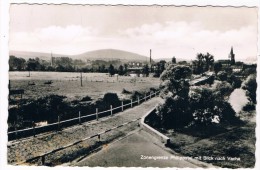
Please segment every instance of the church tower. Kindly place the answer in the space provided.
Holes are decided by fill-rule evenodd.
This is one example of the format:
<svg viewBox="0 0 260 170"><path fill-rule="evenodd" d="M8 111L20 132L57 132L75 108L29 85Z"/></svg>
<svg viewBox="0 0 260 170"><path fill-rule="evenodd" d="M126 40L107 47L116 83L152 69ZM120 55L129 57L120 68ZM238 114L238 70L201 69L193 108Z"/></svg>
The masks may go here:
<svg viewBox="0 0 260 170"><path fill-rule="evenodd" d="M235 54L233 52L233 47L231 47L231 50L229 55L230 61L230 65L234 65L235 63Z"/></svg>
<svg viewBox="0 0 260 170"><path fill-rule="evenodd" d="M150 66L152 63L152 50L150 48Z"/></svg>

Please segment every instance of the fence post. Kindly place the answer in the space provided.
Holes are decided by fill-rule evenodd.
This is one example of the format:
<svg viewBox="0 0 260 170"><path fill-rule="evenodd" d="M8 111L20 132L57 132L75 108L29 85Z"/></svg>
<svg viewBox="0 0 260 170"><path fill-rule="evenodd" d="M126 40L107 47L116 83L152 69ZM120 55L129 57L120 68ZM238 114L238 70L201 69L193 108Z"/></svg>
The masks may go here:
<svg viewBox="0 0 260 170"><path fill-rule="evenodd" d="M81 124L81 112L79 110L79 124Z"/></svg>
<svg viewBox="0 0 260 170"><path fill-rule="evenodd" d="M35 125L34 121L32 121L33 131L33 135L35 138Z"/></svg>
<svg viewBox="0 0 260 170"><path fill-rule="evenodd" d="M15 125L15 136L17 140L18 138L18 136L16 124Z"/></svg>
<svg viewBox="0 0 260 170"><path fill-rule="evenodd" d="M58 114L58 130L60 130L60 116Z"/></svg>
<svg viewBox="0 0 260 170"><path fill-rule="evenodd" d="M133 103L131 98L131 109L133 107Z"/></svg>
<svg viewBox="0 0 260 170"><path fill-rule="evenodd" d="M98 108L96 108L96 119L98 122L99 117L98 119Z"/></svg>
<svg viewBox="0 0 260 170"><path fill-rule="evenodd" d="M98 138L98 142L100 142L101 137L99 133Z"/></svg>
<svg viewBox="0 0 260 170"><path fill-rule="evenodd" d="M44 154L41 158L42 165L46 164L45 163L45 156Z"/></svg>
<svg viewBox="0 0 260 170"><path fill-rule="evenodd" d="M138 95L138 106L140 104L140 100Z"/></svg>
<svg viewBox="0 0 260 170"><path fill-rule="evenodd" d="M111 113L111 117L113 114L113 107L114 106L110 105Z"/></svg>
<svg viewBox="0 0 260 170"><path fill-rule="evenodd" d="M121 103L122 107L121 105L122 113L124 109L123 108L123 100Z"/></svg>

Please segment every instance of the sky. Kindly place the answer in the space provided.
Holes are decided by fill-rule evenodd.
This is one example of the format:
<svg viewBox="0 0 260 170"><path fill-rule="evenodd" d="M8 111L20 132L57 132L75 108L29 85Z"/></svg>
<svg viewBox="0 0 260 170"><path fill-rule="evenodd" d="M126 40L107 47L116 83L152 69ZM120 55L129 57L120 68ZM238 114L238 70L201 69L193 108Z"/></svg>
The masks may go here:
<svg viewBox="0 0 260 170"><path fill-rule="evenodd" d="M149 50L152 49L152 56L154 59L159 58L172 58L195 59L197 53L204 53L208 52L215 56L215 59L227 59L232 45L237 60L244 60L250 57L252 58L257 56L257 8L252 8L242 7L238 8L230 7L186 7L164 6L124 6L70 5L40 5L12 4L10 8L10 20L9 49L19 51L27 51L66 54L68 55L79 54L89 51L101 49L117 49L137 53L142 55L149 56Z"/></svg>

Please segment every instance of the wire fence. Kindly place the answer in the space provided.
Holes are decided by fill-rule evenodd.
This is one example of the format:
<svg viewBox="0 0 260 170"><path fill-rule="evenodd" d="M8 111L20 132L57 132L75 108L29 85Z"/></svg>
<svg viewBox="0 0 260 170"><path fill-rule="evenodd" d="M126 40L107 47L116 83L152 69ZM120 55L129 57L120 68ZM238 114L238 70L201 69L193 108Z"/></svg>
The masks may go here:
<svg viewBox="0 0 260 170"><path fill-rule="evenodd" d="M55 130L60 131L62 130L62 127L67 127L85 122L96 119L97 121L101 118L109 116L113 116L116 113L120 112L121 109L122 113L125 109L131 108L140 104L154 97L159 94L159 91L155 92L150 92L149 95L145 94L144 98L137 97L137 101L133 101L133 99L131 99L130 103L124 104L123 100L122 102L121 100L121 105L113 108L111 104L109 110L102 111L100 112L98 108L96 108L96 112L94 113L83 116L81 115L81 111L79 111L78 115L79 116L74 118L60 121L60 116L58 116L58 121L50 124L39 126L34 126L30 128L22 129L9 132L8 133L8 141L12 140L30 136L34 136L38 134Z"/></svg>

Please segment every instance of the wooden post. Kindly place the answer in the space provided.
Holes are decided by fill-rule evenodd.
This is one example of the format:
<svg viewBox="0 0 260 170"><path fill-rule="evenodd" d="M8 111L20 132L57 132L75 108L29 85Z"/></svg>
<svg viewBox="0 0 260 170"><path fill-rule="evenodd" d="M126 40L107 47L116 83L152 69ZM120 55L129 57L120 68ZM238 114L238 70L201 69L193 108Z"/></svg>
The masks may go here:
<svg viewBox="0 0 260 170"><path fill-rule="evenodd" d="M83 86L82 83L82 72L80 73L81 77L80 76L81 83L81 88Z"/></svg>
<svg viewBox="0 0 260 170"><path fill-rule="evenodd" d="M46 164L45 163L45 156L44 154L41 158L42 165Z"/></svg>
<svg viewBox="0 0 260 170"><path fill-rule="evenodd" d="M16 139L18 139L18 135L17 131L16 122L15 123L15 135Z"/></svg>
<svg viewBox="0 0 260 170"><path fill-rule="evenodd" d="M60 130L60 116L58 114L58 130Z"/></svg>
<svg viewBox="0 0 260 170"><path fill-rule="evenodd" d="M111 113L111 117L113 114L113 110L112 105L110 105Z"/></svg>
<svg viewBox="0 0 260 170"><path fill-rule="evenodd" d="M138 106L140 104L140 100L138 95Z"/></svg>
<svg viewBox="0 0 260 170"><path fill-rule="evenodd" d="M131 109L133 107L132 98L131 100Z"/></svg>
<svg viewBox="0 0 260 170"><path fill-rule="evenodd" d="M123 108L123 100L121 103L122 107L121 105L122 113L124 109Z"/></svg>
<svg viewBox="0 0 260 170"><path fill-rule="evenodd" d="M101 139L101 135L99 133L98 137L98 141L99 143Z"/></svg>
<svg viewBox="0 0 260 170"><path fill-rule="evenodd" d="M34 138L36 133L35 132L35 125L34 121L32 121L33 129L33 134Z"/></svg>
<svg viewBox="0 0 260 170"><path fill-rule="evenodd" d="M81 112L79 110L79 124L81 124Z"/></svg>
<svg viewBox="0 0 260 170"><path fill-rule="evenodd" d="M98 119L98 108L96 108L96 119L98 122L99 117Z"/></svg>

